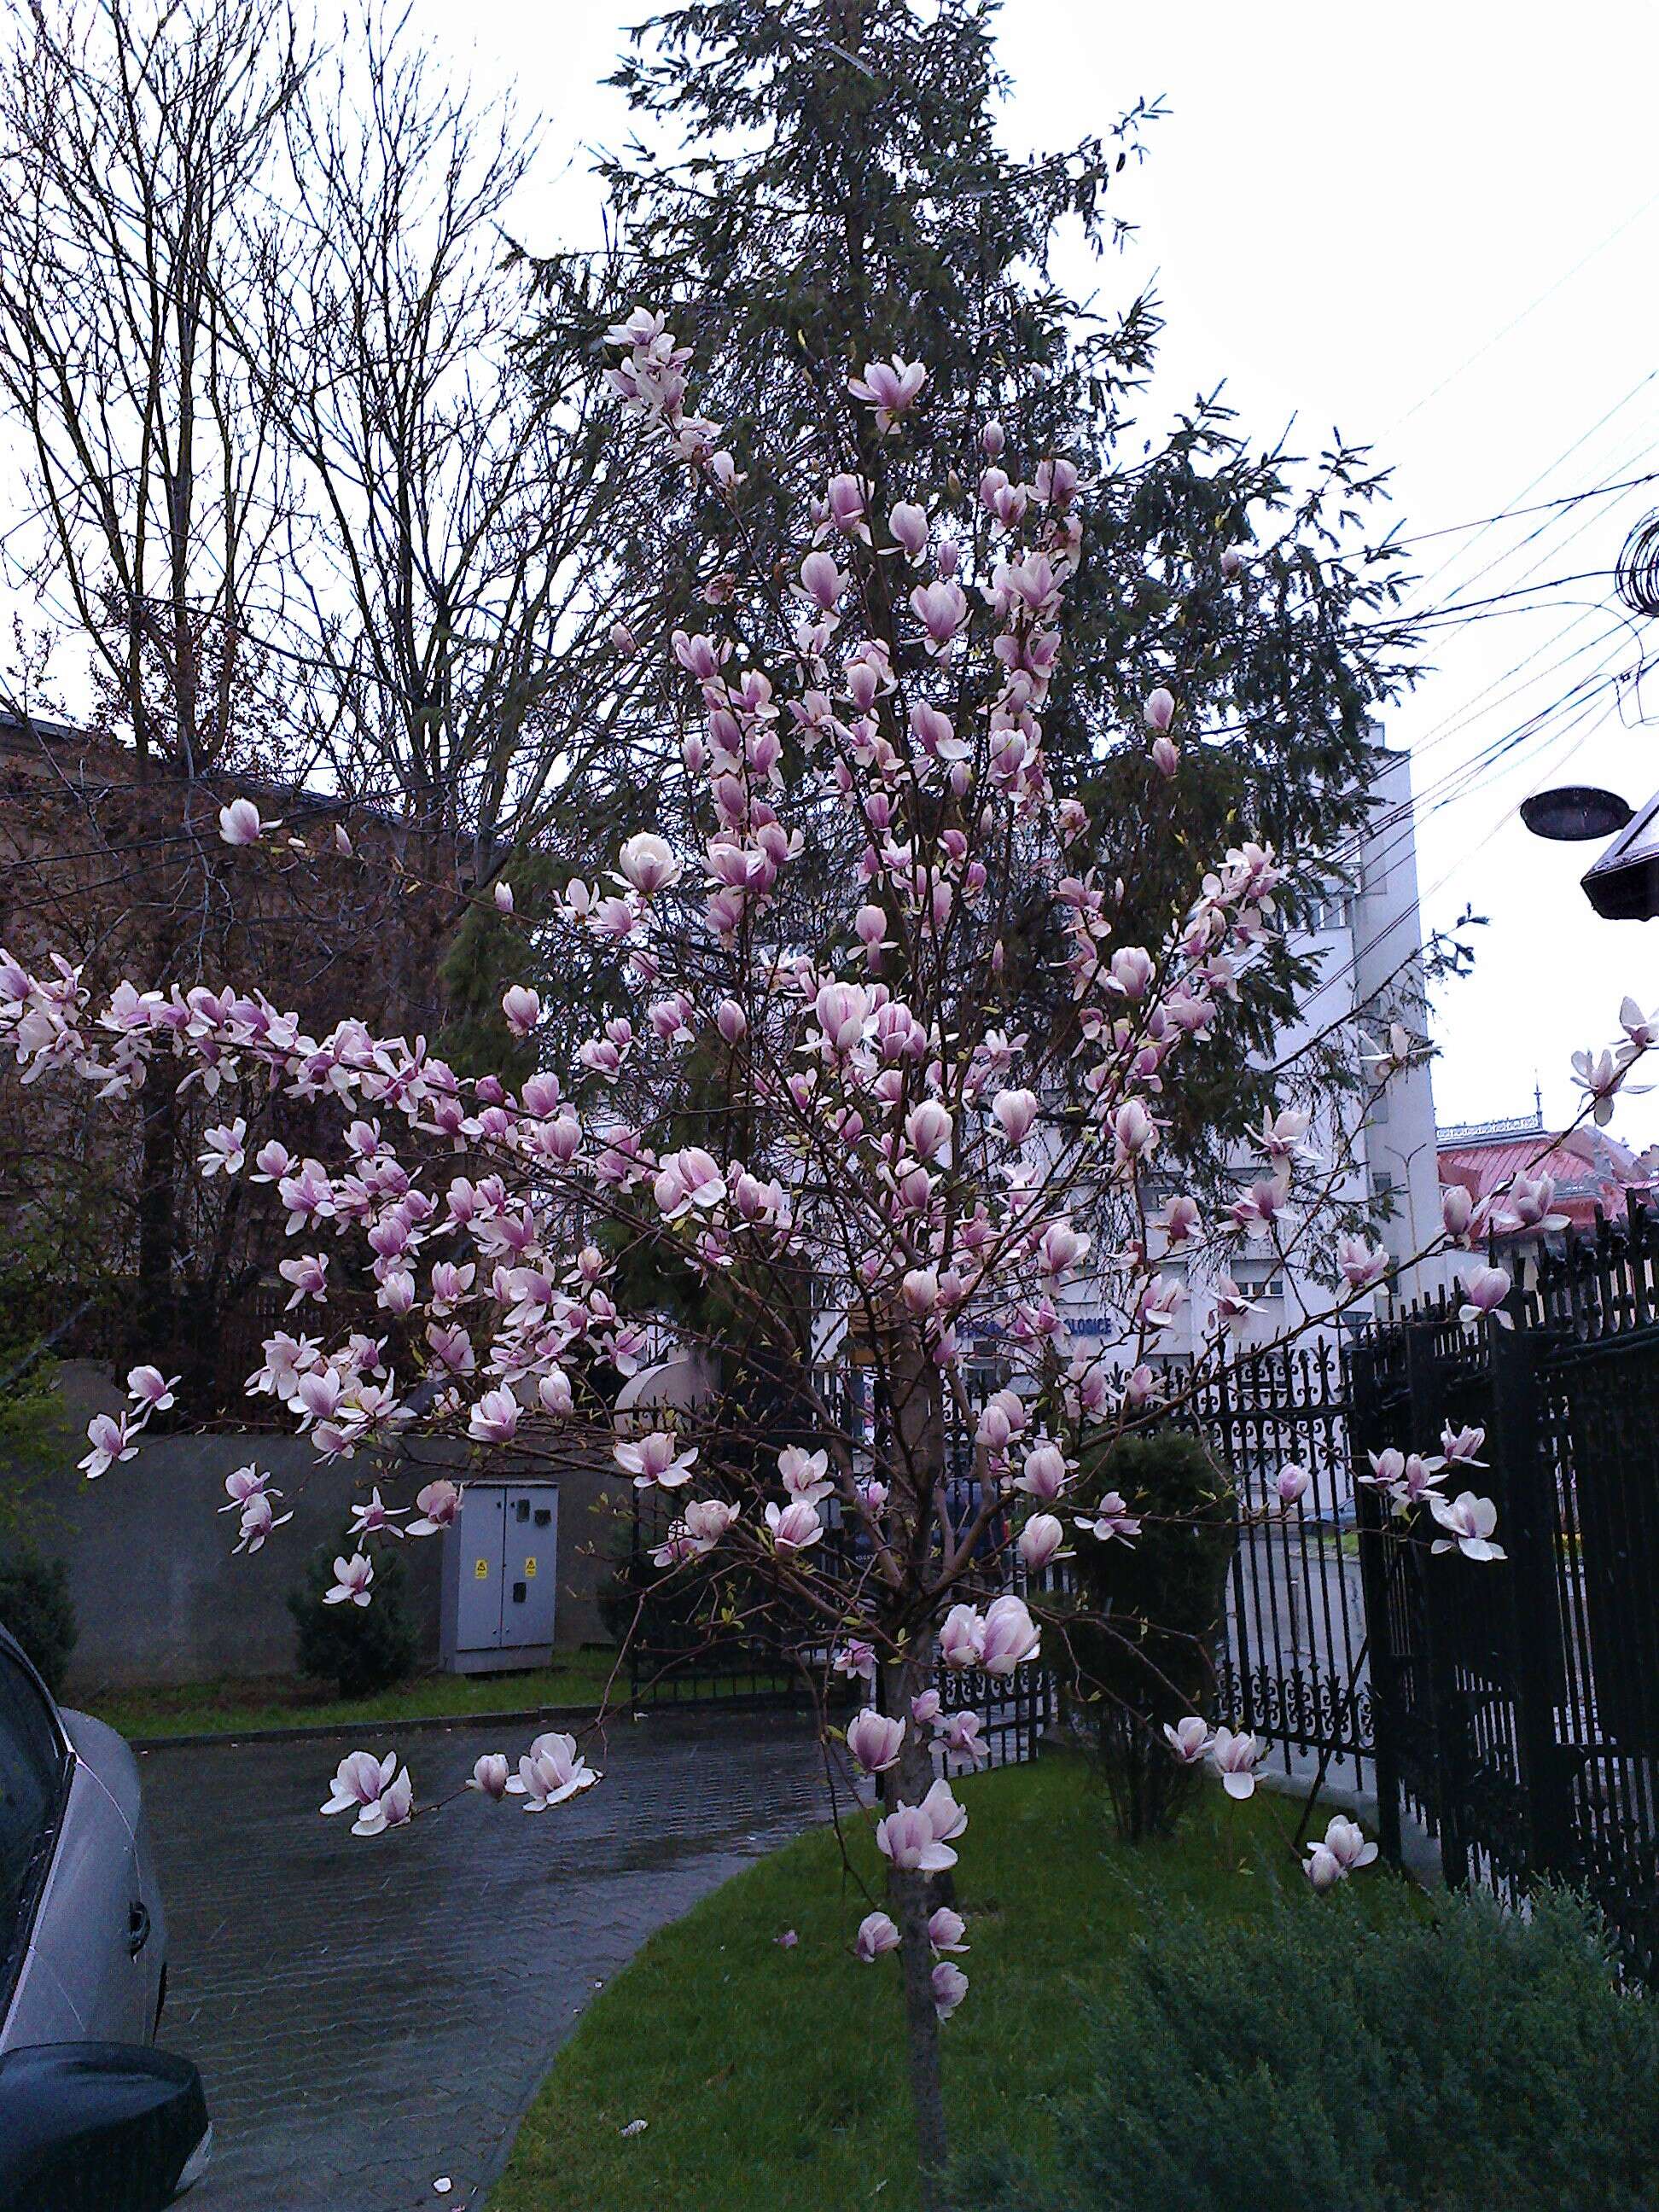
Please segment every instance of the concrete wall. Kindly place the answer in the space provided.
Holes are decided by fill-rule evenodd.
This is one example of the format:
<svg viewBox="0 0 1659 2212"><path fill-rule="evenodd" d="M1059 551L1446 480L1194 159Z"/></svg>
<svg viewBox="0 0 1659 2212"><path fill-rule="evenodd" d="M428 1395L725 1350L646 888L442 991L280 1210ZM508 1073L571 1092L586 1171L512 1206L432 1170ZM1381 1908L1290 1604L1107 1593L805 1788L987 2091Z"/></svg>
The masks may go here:
<svg viewBox="0 0 1659 2212"><path fill-rule="evenodd" d="M348 1463L321 1463L302 1438L274 1433L158 1436L143 1444L137 1456L91 1483L76 1468L90 1413L119 1405L119 1393L94 1369L74 1364L64 1370L66 1445L52 1471L28 1485L26 1534L42 1553L66 1562L81 1630L67 1691L86 1696L101 1687L171 1685L211 1680L292 1674L295 1627L285 1602L317 1544L343 1550L353 1498L366 1494L373 1475ZM552 1465L523 1463L523 1474L560 1482L558 1644L568 1647L604 1636L596 1602L616 1520L600 1498L627 1504L625 1481L599 1457L564 1455ZM252 1556L232 1557L238 1516L219 1513L226 1474L251 1461L269 1474L295 1517ZM436 1664L441 1539L404 1543L408 1595L422 1637L422 1664ZM420 1468L381 1480L387 1503L409 1504L419 1482L447 1470L463 1479L479 1473L459 1447L417 1447ZM513 1471L495 1463L491 1476Z"/></svg>

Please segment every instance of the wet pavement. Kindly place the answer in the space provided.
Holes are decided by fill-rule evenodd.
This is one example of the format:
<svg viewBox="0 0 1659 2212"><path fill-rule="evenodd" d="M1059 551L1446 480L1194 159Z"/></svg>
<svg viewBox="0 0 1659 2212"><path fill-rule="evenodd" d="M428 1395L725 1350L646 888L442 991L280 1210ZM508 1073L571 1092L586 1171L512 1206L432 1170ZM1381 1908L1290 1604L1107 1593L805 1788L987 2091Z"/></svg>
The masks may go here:
<svg viewBox="0 0 1659 2212"><path fill-rule="evenodd" d="M506 2160L516 2126L556 2051L591 1999L646 1937L747 1862L789 1838L827 1809L822 1763L799 1717L740 1713L659 1715L617 1724L589 1758L605 1771L602 1785L539 1816L470 1796L392 1836L360 1839L317 1811L345 1743L325 1741L158 1749L140 1757L170 1927L169 1997L159 2040L200 2065L216 2131L214 2166L190 2202L194 2212L398 2212L439 2205L478 2212ZM522 1750L501 1729L411 1731L401 1742L422 1802L454 1788L484 1749Z"/></svg>

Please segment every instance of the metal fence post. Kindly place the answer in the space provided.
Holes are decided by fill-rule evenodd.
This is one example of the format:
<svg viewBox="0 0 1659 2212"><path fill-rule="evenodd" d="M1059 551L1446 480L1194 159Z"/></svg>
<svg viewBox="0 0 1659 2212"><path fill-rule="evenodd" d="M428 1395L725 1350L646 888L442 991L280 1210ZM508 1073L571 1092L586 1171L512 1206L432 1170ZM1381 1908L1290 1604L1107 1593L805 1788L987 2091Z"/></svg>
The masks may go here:
<svg viewBox="0 0 1659 2212"><path fill-rule="evenodd" d="M1424 1656L1436 1801L1435 1808L1445 1881L1452 1887L1465 1886L1469 1876L1466 1787L1469 1763L1466 1718L1460 1694L1449 1624L1441 1619L1439 1562L1421 1556L1405 1564L1419 1574L1425 1651ZM1432 1449L1442 1419L1442 1397L1432 1323L1409 1321L1405 1327L1405 1357L1409 1428L1405 1447L1408 1449Z"/></svg>
<svg viewBox="0 0 1659 2212"><path fill-rule="evenodd" d="M1364 1626L1363 1647L1370 1673L1373 1771L1377 1803L1378 1842L1382 1856L1395 1867L1402 1863L1401 1785L1398 1742L1400 1686L1399 1661L1389 1605L1389 1583L1386 1544L1387 1510L1377 1491L1355 1479L1363 1455L1387 1443L1380 1430L1380 1388L1376 1339L1369 1336L1350 1346L1346 1355L1346 1388L1349 1402L1348 1451L1356 1512Z"/></svg>
<svg viewBox="0 0 1659 2212"><path fill-rule="evenodd" d="M1556 1720L1556 1671L1560 1655L1561 1626L1555 1553L1558 1518L1553 1466L1545 1451L1538 1364L1547 1347L1522 1325L1511 1331L1495 1328L1491 1348L1492 1424L1490 1448L1503 1503L1498 1536L1507 1553L1511 1601L1505 1623L1516 1710L1516 1742L1526 1827L1528 1872L1559 1872L1570 1864L1572 1821Z"/></svg>

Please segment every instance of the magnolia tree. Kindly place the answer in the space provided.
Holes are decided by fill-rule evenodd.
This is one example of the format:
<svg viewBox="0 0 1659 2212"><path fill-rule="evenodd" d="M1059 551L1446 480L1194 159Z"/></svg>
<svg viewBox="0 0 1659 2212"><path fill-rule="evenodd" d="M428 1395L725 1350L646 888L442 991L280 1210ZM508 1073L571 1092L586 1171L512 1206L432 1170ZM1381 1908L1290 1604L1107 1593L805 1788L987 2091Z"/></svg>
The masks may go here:
<svg viewBox="0 0 1659 2212"><path fill-rule="evenodd" d="M331 1598L372 1604L378 1547L450 1525L460 1491L447 1479L398 1499L399 1445L416 1429L532 1453L560 1424L609 1424L616 1386L665 1340L705 1340L716 1382L701 1410L615 1443L618 1470L666 1505L653 1565L666 1586L696 1578L734 1618L756 1594L788 1614L823 1680L871 1684L872 1698L832 1739L859 1773L886 1881L852 1939L861 1960L897 1954L926 2198L946 2158L938 2028L965 1997L963 1920L930 1886L955 1863L969 1820L948 1776L985 1755L977 1715L940 1712L939 1667L1005 1681L1064 1628L1045 1573L1075 1545L1134 1541L1138 1501L1085 1487L1085 1450L1170 1413L1251 1316L1230 1255L1310 1250L1351 1165L1342 1117L1285 1109L1258 1131L1261 1161L1225 1209L1187 1196L1162 1133L1224 996L1247 992L1283 872L1272 851L1241 842L1156 945L1115 942L1117 885L1067 868L1085 816L1050 779L1042 720L1083 544L1065 458L1018 459L987 422L984 495L958 531L938 489L905 478L904 426L927 398L922 363L874 362L848 385L845 447L865 460L828 477L783 570L745 566L742 471L687 398L688 351L643 310L616 331L615 391L722 511L730 559L708 629L676 634L689 845L641 825L595 879L569 883L552 921L562 958L613 1010L562 1069L536 1064L544 1009L532 988L508 989L502 1010L524 1052L518 1076L463 1080L425 1048L345 1020L322 1038L243 984L164 994L128 981L96 1009L70 966L33 976L0 959L0 1030L30 1080L80 1080L111 1095L172 1082L223 1102L201 1170L261 1184L286 1218L292 1328L271 1336L248 1390L291 1415L323 1460L356 1457L363 1484ZM1465 1435L1437 1455L1376 1468L1409 1527L1477 1560L1498 1556L1488 1502L1441 1488L1480 1449ZM469 1790L543 1813L594 1785L593 1739L556 1734L477 1763ZM372 1838L431 1812L395 1752L346 1758L325 1808ZM1045 938L1069 981L1070 1018L1041 1037L1010 1033L1002 977L1012 932ZM1147 803L1180 835L1181 707L1168 685L1146 699ZM1261 1746L1195 1716L1170 1731L1171 1757L1210 1762L1233 1796L1249 1795ZM91 1423L88 1476L130 1459L169 1378L138 1367L128 1412ZM1171 1254L1216 1284L1215 1327L1179 1371L1154 1364L1187 1297ZM294 1158L258 1125L280 1095L332 1111L333 1157ZM282 1500L255 1465L229 1479L241 1553L281 1540ZM1326 1318L1382 1280L1385 1253L1354 1234L1334 1239ZM221 825L251 867L282 866L287 842L242 799ZM827 1378L854 1341L882 1411L873 1429L854 1425ZM1307 1861L1319 1887L1366 1862L1373 1847L1339 1820ZM1080 1279L1119 1322L1109 1350L1073 1342L1066 1316ZM1471 1266L1465 1317L1502 1316L1508 1277ZM1010 1384L977 1400L967 1352L993 1334ZM1287 1468L1257 1511L1300 1512L1307 1478ZM946 1480L951 1432L972 1437L972 1481ZM1472 1246L1489 1224L1468 1213L1447 1235ZM1393 1036L1376 1051L1382 1073L1415 1048ZM1626 1061L1590 1073L1610 1091Z"/></svg>

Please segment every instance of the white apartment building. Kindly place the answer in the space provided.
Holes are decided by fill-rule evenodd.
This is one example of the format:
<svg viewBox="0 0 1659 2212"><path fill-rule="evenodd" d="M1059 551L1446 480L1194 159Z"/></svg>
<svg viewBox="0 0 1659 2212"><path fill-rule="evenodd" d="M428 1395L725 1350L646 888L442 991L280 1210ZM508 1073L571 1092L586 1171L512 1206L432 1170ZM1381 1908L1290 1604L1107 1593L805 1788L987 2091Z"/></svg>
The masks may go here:
<svg viewBox="0 0 1659 2212"><path fill-rule="evenodd" d="M1370 829L1340 871L1352 888L1334 891L1300 942L1310 950L1322 978L1278 1042L1276 1060L1287 1060L1325 1032L1357 1060L1385 1041L1391 1019L1422 1034L1422 949L1409 754L1383 750L1376 775ZM1366 1082L1364 1115L1340 1148L1351 1163L1338 1188L1341 1199L1373 1212L1373 1234L1389 1250L1399 1272L1386 1285L1346 1310L1355 1318L1408 1303L1450 1279L1446 1258L1413 1259L1440 1231L1441 1208L1431 1071L1425 1056L1382 1084ZM1330 1306L1330 1293L1296 1266L1276 1259L1271 1243L1239 1237L1230 1265L1233 1281L1261 1310L1234 1332L1240 1346L1270 1340ZM1191 1269L1182 1322L1163 1334L1157 1357L1163 1362L1185 1361L1213 1326L1215 1285L1199 1261ZM1085 1282L1066 1300L1067 1318L1080 1345L1109 1348L1119 1333L1116 1321ZM1266 1166L1247 1152L1237 1161L1241 1190ZM1330 1158L1331 1132L1315 1125L1307 1141ZM1188 1276L1187 1261L1172 1256L1165 1272Z"/></svg>

